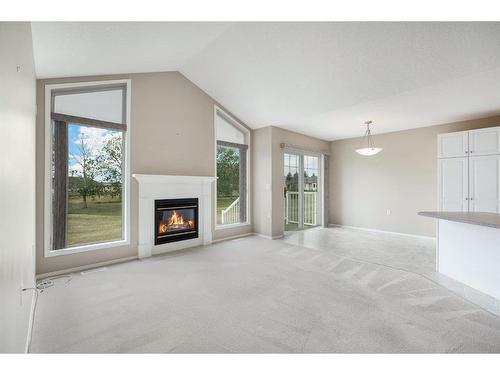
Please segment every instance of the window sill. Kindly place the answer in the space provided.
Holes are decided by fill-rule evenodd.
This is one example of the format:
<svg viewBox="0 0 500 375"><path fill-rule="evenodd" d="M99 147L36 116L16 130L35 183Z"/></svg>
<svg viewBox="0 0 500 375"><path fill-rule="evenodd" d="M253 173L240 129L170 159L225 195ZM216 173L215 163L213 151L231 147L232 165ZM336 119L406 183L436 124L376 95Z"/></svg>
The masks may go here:
<svg viewBox="0 0 500 375"><path fill-rule="evenodd" d="M45 253L45 257L52 257L72 254L85 252L98 250L128 245L131 243L127 240L116 240L118 241L113 241L101 243L85 245L78 246L62 249L47 251Z"/></svg>
<svg viewBox="0 0 500 375"><path fill-rule="evenodd" d="M247 221L247 222L238 223L228 224L216 224L215 228L216 232L217 230L221 230L233 228L242 227L251 225L251 223Z"/></svg>

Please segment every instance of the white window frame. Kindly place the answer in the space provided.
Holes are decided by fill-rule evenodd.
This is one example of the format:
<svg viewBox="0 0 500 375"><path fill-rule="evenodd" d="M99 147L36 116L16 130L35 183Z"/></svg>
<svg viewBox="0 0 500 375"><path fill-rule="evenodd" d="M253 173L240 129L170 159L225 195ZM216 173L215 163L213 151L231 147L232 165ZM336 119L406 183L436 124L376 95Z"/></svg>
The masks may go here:
<svg viewBox="0 0 500 375"><path fill-rule="evenodd" d="M131 118L130 114L131 108L131 79L125 79L123 80L89 81L85 82L55 84L49 84L45 85L45 119L44 123L45 139L44 188L44 256L49 257L65 255L109 248L130 245L130 148ZM112 241L108 241L92 244L75 246L62 249L52 250L52 180L51 176L52 164L52 133L51 106L52 90L105 86L125 84L126 102L125 120L128 128L124 134L125 140L125 147L123 189L122 197L123 211L122 229L123 239Z"/></svg>
<svg viewBox="0 0 500 375"><path fill-rule="evenodd" d="M244 226L251 225L251 208L250 204L251 188L250 178L251 154L251 134L249 129L236 119L220 107L214 104L214 162L215 186L214 193L213 193L215 205L213 214L215 226L215 230L219 230ZM217 221L217 166L217 128L216 123L218 114L217 113L219 110L227 119L231 121L231 125L243 132L245 136L246 145L248 146L246 158L246 221L228 224L218 224Z"/></svg>

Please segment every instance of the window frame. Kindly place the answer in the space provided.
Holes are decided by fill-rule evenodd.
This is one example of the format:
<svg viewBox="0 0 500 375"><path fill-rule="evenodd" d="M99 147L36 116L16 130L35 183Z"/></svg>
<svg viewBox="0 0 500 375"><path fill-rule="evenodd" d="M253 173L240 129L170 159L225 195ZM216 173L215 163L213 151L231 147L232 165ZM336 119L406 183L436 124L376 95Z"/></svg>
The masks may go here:
<svg viewBox="0 0 500 375"><path fill-rule="evenodd" d="M215 188L213 193L215 205L213 212L215 230L220 230L250 225L251 223L251 211L250 207L251 185L250 181L251 139L251 134L249 129L239 121L229 114L223 109L217 105L214 105L214 162ZM217 163L217 151L218 147L217 128L217 123L218 111L231 123L229 124L240 130L244 135L247 148L246 151L245 179L246 185L245 187L246 193L245 201L246 205L246 221L227 224L218 224L217 221Z"/></svg>
<svg viewBox="0 0 500 375"><path fill-rule="evenodd" d="M131 79L117 80L91 81L70 83L54 84L45 84L44 140L44 233L44 258L98 250L129 245L130 243L130 148L131 118L130 114L131 108ZM53 223L52 210L52 153L53 149L52 138L52 91L57 90L65 89L69 90L74 89L78 90L87 88L94 89L98 91L112 85L125 85L124 91L126 96L124 101L125 109L124 115L127 128L124 133L125 154L123 172L122 213L123 217L122 222L122 228L123 238L119 240L110 241L67 247L62 249L52 250Z"/></svg>

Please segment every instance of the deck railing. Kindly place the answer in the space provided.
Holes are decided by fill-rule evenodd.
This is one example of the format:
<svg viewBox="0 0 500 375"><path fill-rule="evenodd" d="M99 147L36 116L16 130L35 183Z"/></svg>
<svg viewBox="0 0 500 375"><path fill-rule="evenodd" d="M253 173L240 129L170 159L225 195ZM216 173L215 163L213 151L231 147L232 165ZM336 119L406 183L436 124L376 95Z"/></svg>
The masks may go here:
<svg viewBox="0 0 500 375"><path fill-rule="evenodd" d="M221 220L222 224L229 224L236 223L240 221L240 203L239 196L238 198L230 204L227 208L222 210L221 215Z"/></svg>
<svg viewBox="0 0 500 375"><path fill-rule="evenodd" d="M317 192L304 192L304 225L317 225ZM285 223L298 223L299 219L299 192L287 192L285 199Z"/></svg>

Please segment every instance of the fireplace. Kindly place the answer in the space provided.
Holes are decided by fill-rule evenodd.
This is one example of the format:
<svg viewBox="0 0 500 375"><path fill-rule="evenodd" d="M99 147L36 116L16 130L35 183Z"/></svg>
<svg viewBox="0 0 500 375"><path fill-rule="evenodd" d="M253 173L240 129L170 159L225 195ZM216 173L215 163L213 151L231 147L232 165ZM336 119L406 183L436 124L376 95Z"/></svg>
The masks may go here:
<svg viewBox="0 0 500 375"><path fill-rule="evenodd" d="M157 245L189 239L198 238L199 234L198 229L198 198L183 198L181 199L169 199L155 200L155 216L154 243Z"/></svg>

